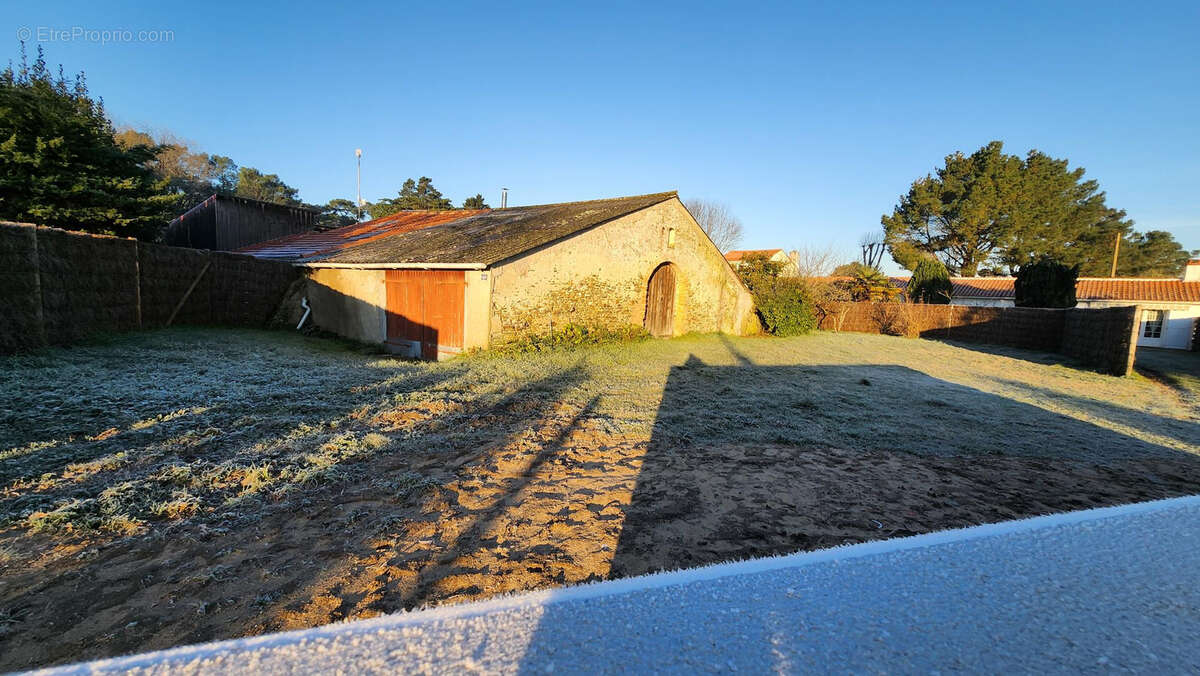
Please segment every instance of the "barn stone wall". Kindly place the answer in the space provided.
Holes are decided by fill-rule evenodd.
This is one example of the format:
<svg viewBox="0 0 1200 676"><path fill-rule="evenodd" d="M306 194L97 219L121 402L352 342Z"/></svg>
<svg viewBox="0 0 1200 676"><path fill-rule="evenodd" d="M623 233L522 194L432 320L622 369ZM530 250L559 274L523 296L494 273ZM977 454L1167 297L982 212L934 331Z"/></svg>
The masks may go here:
<svg viewBox="0 0 1200 676"><path fill-rule="evenodd" d="M319 268L311 271L307 281L307 298L312 310L311 320L314 325L347 338L367 343L382 343L386 338L386 301L385 270Z"/></svg>
<svg viewBox="0 0 1200 676"><path fill-rule="evenodd" d="M641 326L645 317L647 283L654 269L666 261L676 266L674 335L690 332L721 332L742 335L759 331L751 297L723 257L676 198L614 220L493 267L490 312L490 336L495 343L523 335L545 333L568 324L620 328L632 325Z"/></svg>

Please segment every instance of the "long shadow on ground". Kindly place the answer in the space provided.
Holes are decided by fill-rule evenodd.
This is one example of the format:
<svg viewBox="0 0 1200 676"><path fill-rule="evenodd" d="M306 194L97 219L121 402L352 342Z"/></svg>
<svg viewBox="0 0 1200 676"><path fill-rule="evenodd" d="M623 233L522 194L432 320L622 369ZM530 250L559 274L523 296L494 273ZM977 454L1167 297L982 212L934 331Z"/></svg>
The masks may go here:
<svg viewBox="0 0 1200 676"><path fill-rule="evenodd" d="M694 356L671 370L620 530L608 577L614 578L922 533L1057 512L1200 493L1200 447L1179 450L895 365L758 366L730 346L738 366L709 366ZM530 645L554 645L557 606L545 608ZM587 670L586 655L554 655L566 670ZM1120 423L1154 429L1153 417L1123 414ZM1175 420L1167 435L1190 432L1191 424ZM727 620L751 623L770 620L749 614Z"/></svg>
<svg viewBox="0 0 1200 676"><path fill-rule="evenodd" d="M193 485L202 467L215 477L246 467L263 467L270 484L255 492L243 486L190 485L201 501L200 512L170 520L150 518L141 534L127 538L70 524L53 533L6 532L0 550L6 556L11 542L39 554L28 566L8 568L0 578L0 670L46 665L329 622L483 592L456 581L489 577L486 562L472 568L468 555L489 547L490 520L505 512L525 480L553 458L557 435L570 434L576 419L589 413L592 404L566 400L585 374L579 367L551 368L511 390L505 383L456 382L466 367L456 365L386 368L330 382L310 373L306 400L279 400L283 411L268 422L242 418L233 399L172 421L171 440L198 437L200 443L161 445L148 429L122 427L113 437L75 442L9 459L4 468L22 489L0 498L15 513L23 502L62 500L81 506L70 514L76 523L104 518L112 486L140 493L183 489L172 483L170 468L188 466ZM118 462L102 463L77 480L57 480L44 489L32 483L44 472L70 472L69 463L112 457L124 447L131 451ZM494 485L475 494L442 490L442 484L477 477ZM163 413L187 404L186 393L163 397ZM274 412L275 403L248 400L247 413ZM511 557L537 543L501 541ZM369 431L380 441L368 446L361 443ZM441 518L454 510L452 526ZM36 427L25 433L36 440Z"/></svg>
<svg viewBox="0 0 1200 676"><path fill-rule="evenodd" d="M516 591L925 532L1053 512L1200 492L1200 458L1179 450L894 365L760 366L736 354L738 366L710 366L695 358L670 369L649 439L640 428L619 426L605 415L604 397L623 396L595 389L585 360L545 368L514 387L508 375L483 383L487 368L466 374L453 365L343 383L341 395L316 385L301 409L320 408L303 420L339 422L334 439L363 439L369 431L390 441L371 453L336 458L329 474L311 484L296 480L167 528L158 523L147 536L78 545L54 570L35 567L3 576L3 609L13 621L0 627L0 668L21 668L292 628ZM299 469L333 431L316 436L272 439L265 447L231 434L213 437L201 450L250 463L268 451L277 467L289 461ZM146 482L174 457L162 457L152 467L134 463L105 471ZM236 402L226 407L177 422L190 429L219 423ZM59 469L63 459L46 455L31 473ZM1153 430L1153 416L1127 416L1123 424ZM1178 420L1161 437L1187 436ZM128 432L101 442L110 453ZM82 483L60 486L61 490L91 490Z"/></svg>
<svg viewBox="0 0 1200 676"><path fill-rule="evenodd" d="M612 563L613 577L918 533L1056 512L1200 492L1200 457L1039 408L941 380L902 366L874 365L782 367L710 366L693 357L670 373ZM1150 428L1152 417L1123 414L1122 422ZM1181 422L1167 433L1189 434L1195 426ZM708 402L706 419L696 419L697 402ZM836 441L811 444L813 437ZM807 426L824 427L816 435Z"/></svg>

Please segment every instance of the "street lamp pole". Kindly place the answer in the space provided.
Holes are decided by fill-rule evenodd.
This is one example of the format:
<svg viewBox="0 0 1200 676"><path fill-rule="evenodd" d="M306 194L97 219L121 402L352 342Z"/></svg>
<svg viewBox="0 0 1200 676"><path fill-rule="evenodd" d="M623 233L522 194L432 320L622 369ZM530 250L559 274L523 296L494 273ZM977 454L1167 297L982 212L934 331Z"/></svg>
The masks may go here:
<svg viewBox="0 0 1200 676"><path fill-rule="evenodd" d="M357 164L356 175L356 217L359 222L361 222L361 214L363 202L361 195L361 165L362 149L358 147L355 151Z"/></svg>

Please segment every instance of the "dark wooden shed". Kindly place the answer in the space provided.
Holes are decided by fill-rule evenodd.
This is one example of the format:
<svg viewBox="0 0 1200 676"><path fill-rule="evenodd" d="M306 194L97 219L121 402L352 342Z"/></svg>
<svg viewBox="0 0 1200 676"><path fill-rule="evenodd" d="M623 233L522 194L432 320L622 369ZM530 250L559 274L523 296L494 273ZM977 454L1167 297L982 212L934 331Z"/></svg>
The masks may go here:
<svg viewBox="0 0 1200 676"><path fill-rule="evenodd" d="M165 244L212 250L230 251L280 237L314 231L318 213L306 207L283 205L235 196L214 195L174 220L168 225L164 237Z"/></svg>

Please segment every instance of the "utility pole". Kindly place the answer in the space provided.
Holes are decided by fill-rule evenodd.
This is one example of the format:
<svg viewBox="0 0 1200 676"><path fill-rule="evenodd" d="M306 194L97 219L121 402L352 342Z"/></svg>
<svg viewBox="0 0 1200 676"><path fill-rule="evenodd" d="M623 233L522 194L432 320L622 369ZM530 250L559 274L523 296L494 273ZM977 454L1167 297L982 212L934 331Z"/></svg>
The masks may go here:
<svg viewBox="0 0 1200 676"><path fill-rule="evenodd" d="M361 195L361 165L362 149L358 147L355 151L357 164L356 175L356 217L358 222L361 222L361 215L363 203Z"/></svg>
<svg viewBox="0 0 1200 676"><path fill-rule="evenodd" d="M1117 268L1120 245L1122 237L1122 234L1119 230L1116 234L1112 264L1111 268L1110 277L1116 277Z"/></svg>

